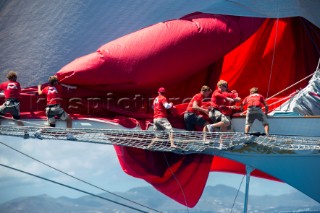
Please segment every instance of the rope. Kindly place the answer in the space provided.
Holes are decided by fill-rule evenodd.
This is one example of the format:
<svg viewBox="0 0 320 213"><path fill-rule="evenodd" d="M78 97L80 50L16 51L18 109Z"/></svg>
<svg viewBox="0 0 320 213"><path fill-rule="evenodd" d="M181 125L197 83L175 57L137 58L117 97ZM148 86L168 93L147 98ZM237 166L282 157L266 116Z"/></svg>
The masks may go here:
<svg viewBox="0 0 320 213"><path fill-rule="evenodd" d="M286 97L280 99L268 105L268 106L272 106L277 104L278 103L283 101L287 99L291 99L299 92L294 92L290 94Z"/></svg>
<svg viewBox="0 0 320 213"><path fill-rule="evenodd" d="M43 177L30 173L25 171L8 166L0 163L0 167L1 166L20 172L34 177L50 182L57 184L67 188L73 189L73 190L81 192L98 198L114 203L128 208L140 212L149 213L146 211L144 211L136 208L119 202L103 197L86 191L70 186L53 180Z"/></svg>
<svg viewBox="0 0 320 213"><path fill-rule="evenodd" d="M35 161L53 169L61 173L79 181L96 188L113 195L140 206L154 211L156 212L160 212L154 209L144 205L131 200L116 194L102 188L92 184L88 182L76 177L69 174L50 165L43 162L33 157L18 150L0 141L1 144L8 147L9 148L31 159Z"/></svg>
<svg viewBox="0 0 320 213"><path fill-rule="evenodd" d="M183 188L180 183L179 181L172 170L170 165L165 154L166 153L163 153L165 160L170 171L172 175L176 181L182 193L185 203L186 209L187 207L187 212L189 212L188 204L187 201Z"/></svg>
<svg viewBox="0 0 320 213"><path fill-rule="evenodd" d="M265 100L268 100L278 95L294 86L303 81L307 79L308 78L309 78L313 75L315 74L313 73L309 75L295 83L284 89L268 98Z"/></svg>
<svg viewBox="0 0 320 213"><path fill-rule="evenodd" d="M244 177L247 175L244 175L238 189L235 197L233 203L230 213L234 212L233 211L234 206L239 193L241 187L244 180Z"/></svg>
<svg viewBox="0 0 320 213"><path fill-rule="evenodd" d="M274 62L275 56L276 43L277 39L278 31L278 26L279 18L277 18L276 25L276 33L274 41L273 53L271 66L270 70L270 74L268 84L268 88L266 97L268 97L270 88L271 81L273 69Z"/></svg>

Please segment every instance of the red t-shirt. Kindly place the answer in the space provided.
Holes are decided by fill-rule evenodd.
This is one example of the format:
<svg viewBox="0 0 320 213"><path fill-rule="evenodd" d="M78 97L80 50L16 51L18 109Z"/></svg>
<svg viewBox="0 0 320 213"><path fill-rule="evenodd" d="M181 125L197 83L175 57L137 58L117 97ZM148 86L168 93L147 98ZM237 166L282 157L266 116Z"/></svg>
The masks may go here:
<svg viewBox="0 0 320 213"><path fill-rule="evenodd" d="M153 102L154 110L154 116L155 120L157 118L166 118L167 116L167 110L164 105L164 104L168 102L167 101L166 97L165 97L161 95L160 95L156 97Z"/></svg>
<svg viewBox="0 0 320 213"><path fill-rule="evenodd" d="M230 106L230 102L226 100L228 99L226 98L236 98L237 96L237 94L230 92L227 91L223 92L222 93L220 89L216 89L213 93L211 98L212 106L217 109L223 114L228 116L232 114L233 112L232 108Z"/></svg>
<svg viewBox="0 0 320 213"><path fill-rule="evenodd" d="M252 94L248 96L244 99L242 103L244 104L242 105L248 104L248 107L254 106L258 107L262 107L264 106L263 102L264 104L264 98L261 94L255 93L253 94Z"/></svg>
<svg viewBox="0 0 320 213"><path fill-rule="evenodd" d="M190 102L189 103L187 108L187 112L192 113L200 114L201 113L197 110L194 110L192 107L195 100L197 102L199 107L201 107L202 106L203 96L201 93L197 93L199 94L194 95Z"/></svg>
<svg viewBox="0 0 320 213"><path fill-rule="evenodd" d="M20 97L21 87L19 82L12 81L8 81L0 84L0 91L4 90L4 94L6 99L10 98L14 98L19 99Z"/></svg>
<svg viewBox="0 0 320 213"><path fill-rule="evenodd" d="M60 85L57 85L53 86L47 86L42 90L42 94L43 93L47 95L47 105L49 105L60 104L61 100L61 87Z"/></svg>

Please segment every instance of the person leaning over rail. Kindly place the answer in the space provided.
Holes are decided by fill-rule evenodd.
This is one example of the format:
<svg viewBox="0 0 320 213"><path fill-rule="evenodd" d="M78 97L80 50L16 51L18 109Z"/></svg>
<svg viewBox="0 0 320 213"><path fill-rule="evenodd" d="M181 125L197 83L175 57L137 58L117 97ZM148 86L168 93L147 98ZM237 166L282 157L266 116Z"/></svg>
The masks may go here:
<svg viewBox="0 0 320 213"><path fill-rule="evenodd" d="M196 130L196 126L203 126L207 124L209 124L208 123L202 114L208 115L208 110L202 107L202 105L203 99L209 97L209 96L212 91L208 86L204 85L201 89L200 92L193 96L187 107L187 109L185 113L184 114L184 121L186 129L186 130L190 131L194 131Z"/></svg>
<svg viewBox="0 0 320 213"><path fill-rule="evenodd" d="M158 90L158 96L154 99L153 103L154 115L153 123L154 121L154 130L157 131L162 131L167 130L169 133L170 147L174 148L178 147L174 144L173 137L173 130L172 126L167 118L167 110L172 108L173 107L173 103L172 102L168 103L167 98L164 96L166 91L164 87L160 87ZM150 148L156 141L156 139L153 139L151 143L147 146Z"/></svg>
<svg viewBox="0 0 320 213"><path fill-rule="evenodd" d="M57 76L53 75L55 76L50 76L48 82L49 85L42 89L41 90L42 85L38 85L38 94L40 95L45 94L47 97L47 105L45 109L46 114L48 122L48 123L51 127L55 127L56 120L55 117L57 117L67 122L67 128L72 128L72 120L71 118L60 105L61 97L61 85L59 84ZM76 87L67 86L70 88L74 88Z"/></svg>
<svg viewBox="0 0 320 213"><path fill-rule="evenodd" d="M268 110L268 106L264 98L261 94L258 93L258 87L254 87L250 89L250 95L245 98L242 103L241 106L242 107L247 104L248 106L246 117L245 128L245 133L249 133L251 127L255 119L257 119L262 122L265 132L266 135L269 135L269 124L267 118ZM262 106L265 106L265 114L262 110Z"/></svg>
<svg viewBox="0 0 320 213"><path fill-rule="evenodd" d="M20 118L20 97L21 87L19 82L17 82L17 76L16 72L12 71L8 71L7 78L9 80L0 84L0 91L4 91L4 95L5 99L3 104L0 107L0 115L3 116L7 113L10 113L20 127L25 125L19 120Z"/></svg>
<svg viewBox="0 0 320 213"><path fill-rule="evenodd" d="M238 93L234 90L230 91L228 89L228 84L225 80L220 80L217 84L217 89L213 92L211 100L211 104L212 104L211 108L209 112L209 118L212 120L213 124L209 124L204 127L203 130L204 132L209 131L209 132L213 132L215 128L220 128L221 132L226 132L231 123L230 120L231 120L231 116L236 108L235 103L241 101L241 97L238 97Z"/></svg>

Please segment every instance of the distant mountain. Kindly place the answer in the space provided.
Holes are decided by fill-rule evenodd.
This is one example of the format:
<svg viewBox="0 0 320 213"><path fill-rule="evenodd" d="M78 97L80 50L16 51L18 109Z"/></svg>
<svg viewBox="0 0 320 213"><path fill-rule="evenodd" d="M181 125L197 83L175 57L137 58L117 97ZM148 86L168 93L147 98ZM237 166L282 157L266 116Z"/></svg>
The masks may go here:
<svg viewBox="0 0 320 213"><path fill-rule="evenodd" d="M138 211L108 201L91 196L85 196L75 199L65 197L53 198L46 195L41 195L30 197L23 197L12 200L0 205L0 212L7 213L15 213L19 212L30 213L68 213L75 212L88 213L97 212L101 213L118 212L136 212ZM320 212L320 204L299 193L293 193L279 196L250 196L248 208L249 212L264 212L268 213L275 212ZM231 208L233 213L243 212L243 208L244 194L231 187L223 185L207 186L200 201L197 206L189 210L189 212L196 213L231 212ZM157 210L158 211L169 213L188 212L186 207L175 202L157 191L151 187L138 187L122 193L115 193L121 196ZM151 210L106 193L98 195L103 197L141 210L147 212L153 212Z"/></svg>

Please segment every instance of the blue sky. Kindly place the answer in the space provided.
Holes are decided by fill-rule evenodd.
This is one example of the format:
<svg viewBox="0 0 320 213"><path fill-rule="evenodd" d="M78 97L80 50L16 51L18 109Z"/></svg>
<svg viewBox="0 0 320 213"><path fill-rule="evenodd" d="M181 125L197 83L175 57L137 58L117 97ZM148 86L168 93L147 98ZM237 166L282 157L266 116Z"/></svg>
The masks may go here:
<svg viewBox="0 0 320 213"><path fill-rule="evenodd" d="M112 192L123 192L135 187L144 186L150 186L147 182L130 176L122 171L114 150L112 146L96 144L49 140L27 139L17 138L9 136L1 136L0 141L30 156L54 167L76 177L84 180ZM0 203L21 196L29 196L45 194L49 195L53 197L66 196L74 198L82 196L85 194L15 171L0 166ZM37 162L1 144L0 145L0 163L44 177L68 185L97 194L102 193L102 191L94 188L71 178ZM278 195L292 192L296 190L284 183L276 182L252 177L250 184L250 194L261 195ZM213 186L219 184L231 186L238 189L243 176L227 173L210 173L207 185ZM244 181L240 190L244 191L245 183Z"/></svg>

